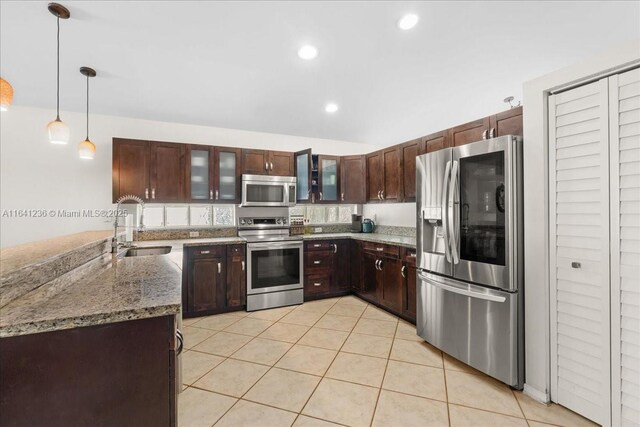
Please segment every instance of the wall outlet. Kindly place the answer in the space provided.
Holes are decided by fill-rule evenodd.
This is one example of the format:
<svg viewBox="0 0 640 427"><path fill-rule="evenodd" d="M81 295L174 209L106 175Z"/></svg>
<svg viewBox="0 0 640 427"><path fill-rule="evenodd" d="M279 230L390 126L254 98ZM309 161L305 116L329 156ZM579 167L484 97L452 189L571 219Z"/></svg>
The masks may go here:
<svg viewBox="0 0 640 427"><path fill-rule="evenodd" d="M314 229L314 233L321 233L323 229L321 228L323 227L315 227Z"/></svg>
<svg viewBox="0 0 640 427"><path fill-rule="evenodd" d="M190 231L189 233L189 237L192 238L199 237L199 232L197 231Z"/></svg>

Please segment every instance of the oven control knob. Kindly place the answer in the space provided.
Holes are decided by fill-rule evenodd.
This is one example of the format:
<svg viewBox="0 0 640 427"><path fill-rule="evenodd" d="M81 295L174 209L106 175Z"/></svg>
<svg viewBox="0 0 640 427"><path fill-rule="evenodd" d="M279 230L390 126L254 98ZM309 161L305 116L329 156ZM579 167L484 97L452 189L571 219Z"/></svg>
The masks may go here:
<svg viewBox="0 0 640 427"><path fill-rule="evenodd" d="M284 221L280 218L279 217L276 221L277 224L282 224L283 222Z"/></svg>
<svg viewBox="0 0 640 427"><path fill-rule="evenodd" d="M251 225L252 223L252 219L247 219L246 222L246 224Z"/></svg>
<svg viewBox="0 0 640 427"><path fill-rule="evenodd" d="M241 225L245 225L245 220L244 219L240 219L240 223Z"/></svg>

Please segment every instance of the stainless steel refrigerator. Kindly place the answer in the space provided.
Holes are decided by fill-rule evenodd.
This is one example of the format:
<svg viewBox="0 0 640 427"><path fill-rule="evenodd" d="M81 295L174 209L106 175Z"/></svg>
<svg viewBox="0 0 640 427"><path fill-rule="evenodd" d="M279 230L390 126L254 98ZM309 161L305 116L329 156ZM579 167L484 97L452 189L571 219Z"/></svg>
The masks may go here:
<svg viewBox="0 0 640 427"><path fill-rule="evenodd" d="M417 160L417 251L418 261L417 284L417 333L426 341L457 359L515 388L522 388L524 380L523 299L524 294L523 285L522 139L518 136L503 136L458 147L450 148L419 156Z"/></svg>

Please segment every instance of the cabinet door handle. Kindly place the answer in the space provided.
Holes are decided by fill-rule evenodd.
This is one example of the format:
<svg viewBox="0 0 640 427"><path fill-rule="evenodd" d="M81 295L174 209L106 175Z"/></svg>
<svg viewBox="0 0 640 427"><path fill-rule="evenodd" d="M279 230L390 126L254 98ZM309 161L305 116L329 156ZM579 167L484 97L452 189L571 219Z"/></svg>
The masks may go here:
<svg viewBox="0 0 640 427"><path fill-rule="evenodd" d="M210 250L204 250L199 252L201 253L199 254L209 254L210 252Z"/></svg>
<svg viewBox="0 0 640 427"><path fill-rule="evenodd" d="M379 262L380 271L384 270L383 269L383 262L382 258Z"/></svg>
<svg viewBox="0 0 640 427"><path fill-rule="evenodd" d="M385 200L385 196L384 192L385 193L383 189L381 192L381 199L384 200Z"/></svg>
<svg viewBox="0 0 640 427"><path fill-rule="evenodd" d="M380 189L377 194L379 200L381 200L381 198L380 191L381 193Z"/></svg>
<svg viewBox="0 0 640 427"><path fill-rule="evenodd" d="M274 163L270 162L270 170L273 171L273 164Z"/></svg>
<svg viewBox="0 0 640 427"><path fill-rule="evenodd" d="M182 352L184 348L184 340L182 332L178 329L176 331L176 336L178 343L178 347L176 353L176 355L180 355Z"/></svg>
<svg viewBox="0 0 640 427"><path fill-rule="evenodd" d="M316 282L315 281L314 286L318 287L321 286L321 283L319 282Z"/></svg>
<svg viewBox="0 0 640 427"><path fill-rule="evenodd" d="M345 202L344 201L345 199L344 195L344 192L342 192L341 195L341 201Z"/></svg>
<svg viewBox="0 0 640 427"><path fill-rule="evenodd" d="M217 263L218 270L218 274L222 273L221 272L221 263L219 263L221 262Z"/></svg>
<svg viewBox="0 0 640 427"><path fill-rule="evenodd" d="M149 197L149 189L147 188L145 188L145 199L148 199Z"/></svg>
<svg viewBox="0 0 640 427"><path fill-rule="evenodd" d="M376 270L379 270L379 264L380 260L376 260L375 262L375 266Z"/></svg>
<svg viewBox="0 0 640 427"><path fill-rule="evenodd" d="M319 200L321 200L322 202L323 198L323 194L320 190L319 195Z"/></svg>
<svg viewBox="0 0 640 427"><path fill-rule="evenodd" d="M407 266L402 266L401 270L401 274L403 278L406 278L406 273L405 275L406 267Z"/></svg>
<svg viewBox="0 0 640 427"><path fill-rule="evenodd" d="M152 188L151 193L151 198L154 199L155 199L155 188Z"/></svg>
<svg viewBox="0 0 640 427"><path fill-rule="evenodd" d="M488 131L485 129L482 134L482 139L484 140L488 139L487 138Z"/></svg>
<svg viewBox="0 0 640 427"><path fill-rule="evenodd" d="M268 171L269 169L269 163L267 162L265 162L265 170Z"/></svg>
<svg viewBox="0 0 640 427"><path fill-rule="evenodd" d="M317 260L313 262L315 263L313 264L317 265L321 264L321 261L319 260Z"/></svg>
<svg viewBox="0 0 640 427"><path fill-rule="evenodd" d="M489 138L494 138L495 134L495 128L491 128L489 131Z"/></svg>
<svg viewBox="0 0 640 427"><path fill-rule="evenodd" d="M245 261L241 261L241 267L242 271L245 271Z"/></svg>
<svg viewBox="0 0 640 427"><path fill-rule="evenodd" d="M210 190L209 194L210 200L213 200L213 190Z"/></svg>
<svg viewBox="0 0 640 427"><path fill-rule="evenodd" d="M218 200L219 200L219 190L216 190L215 193L215 199Z"/></svg>
<svg viewBox="0 0 640 427"><path fill-rule="evenodd" d="M337 253L337 244L332 244L332 245L334 249L334 251L332 252Z"/></svg>

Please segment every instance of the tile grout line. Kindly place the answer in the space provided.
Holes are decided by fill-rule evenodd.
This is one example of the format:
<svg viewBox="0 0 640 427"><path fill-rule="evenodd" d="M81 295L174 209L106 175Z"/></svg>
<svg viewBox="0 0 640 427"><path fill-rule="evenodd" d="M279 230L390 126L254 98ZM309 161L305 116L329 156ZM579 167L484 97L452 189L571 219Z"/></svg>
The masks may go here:
<svg viewBox="0 0 640 427"><path fill-rule="evenodd" d="M444 352L440 351L441 358L442 362L443 373L445 389L445 393L446 405L447 409L448 423L449 427L451 427L451 417L449 403L448 397L447 374L445 367L445 361Z"/></svg>

